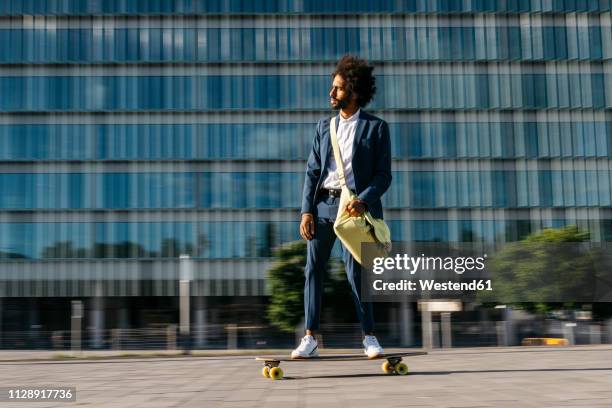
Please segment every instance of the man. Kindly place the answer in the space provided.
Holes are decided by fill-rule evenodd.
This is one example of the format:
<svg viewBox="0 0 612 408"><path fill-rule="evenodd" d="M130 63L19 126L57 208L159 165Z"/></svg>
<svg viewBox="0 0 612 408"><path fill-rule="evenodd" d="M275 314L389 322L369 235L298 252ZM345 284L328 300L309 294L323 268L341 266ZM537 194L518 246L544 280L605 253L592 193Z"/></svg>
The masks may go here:
<svg viewBox="0 0 612 408"><path fill-rule="evenodd" d="M372 99L376 90L373 69L366 61L347 55L339 61L332 75L332 86L329 94L331 106L340 113L335 118L338 144L341 152L347 186L357 194L358 198L349 203L346 209L351 216L358 216L367 210L376 218L383 218L381 198L391 183L391 159L389 129L386 122L362 110ZM306 335L292 354L292 358L308 358L319 355L314 332L319 329L324 272L336 237L333 227L339 208L341 186L336 171L336 164L330 139L330 117L319 120L307 166L301 212L300 235L307 241L307 262L305 270L305 323ZM364 335L364 351L371 359L384 352L375 337L372 304L361 300L361 266L343 246L343 258L355 305Z"/></svg>

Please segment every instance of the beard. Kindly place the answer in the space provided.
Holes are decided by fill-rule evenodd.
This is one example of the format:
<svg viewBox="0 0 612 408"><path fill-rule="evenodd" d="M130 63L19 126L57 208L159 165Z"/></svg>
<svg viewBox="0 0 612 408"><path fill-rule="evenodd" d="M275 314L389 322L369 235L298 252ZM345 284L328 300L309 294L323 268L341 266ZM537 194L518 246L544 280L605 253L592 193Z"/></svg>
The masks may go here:
<svg viewBox="0 0 612 408"><path fill-rule="evenodd" d="M336 105L332 105L333 110L339 110L343 109L347 107L352 97L353 93L350 91L344 95L344 98L340 99L333 98L334 101L336 101Z"/></svg>
<svg viewBox="0 0 612 408"><path fill-rule="evenodd" d="M345 108L348 104L348 103L347 99L334 99L336 102L336 104L331 107L335 110L340 110Z"/></svg>

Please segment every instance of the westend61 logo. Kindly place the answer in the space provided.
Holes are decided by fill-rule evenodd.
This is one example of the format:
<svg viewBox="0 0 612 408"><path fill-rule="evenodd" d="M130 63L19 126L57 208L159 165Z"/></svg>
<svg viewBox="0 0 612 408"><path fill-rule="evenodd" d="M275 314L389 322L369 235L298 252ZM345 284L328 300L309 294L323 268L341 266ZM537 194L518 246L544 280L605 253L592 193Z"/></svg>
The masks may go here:
<svg viewBox="0 0 612 408"><path fill-rule="evenodd" d="M413 257L406 254L396 254L395 257L377 257L373 259L372 273L379 275L389 270L403 271L408 272L412 275L419 271L451 271L460 275L467 271L480 271L484 270L485 266L484 262L488 254L484 254L480 257L439 257L427 257L423 254L419 257Z"/></svg>

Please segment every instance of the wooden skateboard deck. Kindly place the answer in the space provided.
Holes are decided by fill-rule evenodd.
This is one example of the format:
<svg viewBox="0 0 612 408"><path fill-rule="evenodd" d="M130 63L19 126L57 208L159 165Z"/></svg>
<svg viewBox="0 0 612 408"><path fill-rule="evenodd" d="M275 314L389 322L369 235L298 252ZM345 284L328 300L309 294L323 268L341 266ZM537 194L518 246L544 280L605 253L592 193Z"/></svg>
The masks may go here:
<svg viewBox="0 0 612 408"><path fill-rule="evenodd" d="M382 370L387 374L394 374L404 375L408 373L408 368L406 364L401 362L403 357L426 355L428 352L418 351L412 352L386 353L370 359L366 354L347 354L341 355L327 354L323 354L316 357L292 359L289 355L266 356L256 357L255 360L263 362L262 376L276 380L282 378L284 374L282 369L279 367L281 362L305 362L328 361L376 360L382 359L386 360L382 365Z"/></svg>
<svg viewBox="0 0 612 408"><path fill-rule="evenodd" d="M374 358L370 358L364 354L345 354L341 355L327 354L323 354L316 357L308 358L302 358L294 359L287 355L265 356L254 358L258 361L271 361L284 362L288 361L295 362L306 362L323 361L321 360L330 361L359 360L368 360L385 359L397 357L403 357L423 355L427 354L427 352L419 351L413 352L389 353L382 354Z"/></svg>

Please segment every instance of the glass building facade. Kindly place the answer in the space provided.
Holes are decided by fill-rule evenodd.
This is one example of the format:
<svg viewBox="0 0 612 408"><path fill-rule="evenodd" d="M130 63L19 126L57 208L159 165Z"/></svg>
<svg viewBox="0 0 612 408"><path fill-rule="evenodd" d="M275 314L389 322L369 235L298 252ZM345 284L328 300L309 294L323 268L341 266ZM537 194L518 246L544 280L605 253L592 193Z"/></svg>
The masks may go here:
<svg viewBox="0 0 612 408"><path fill-rule="evenodd" d="M190 254L196 263L193 294L219 296L262 296L266 294L265 277L273 246L298 239L299 211L305 166L318 118L331 115L327 95L334 62L346 53L358 54L376 66L378 94L368 110L390 122L394 180L383 202L394 240L505 243L542 228L576 224L590 232L592 241L612 241L612 2L607 0L506 0L335 1L277 0L256 1L172 0L141 1L13 0L0 3L0 297L88 297L98 293L96 283L102 282L104 296L177 295L178 254Z"/></svg>

